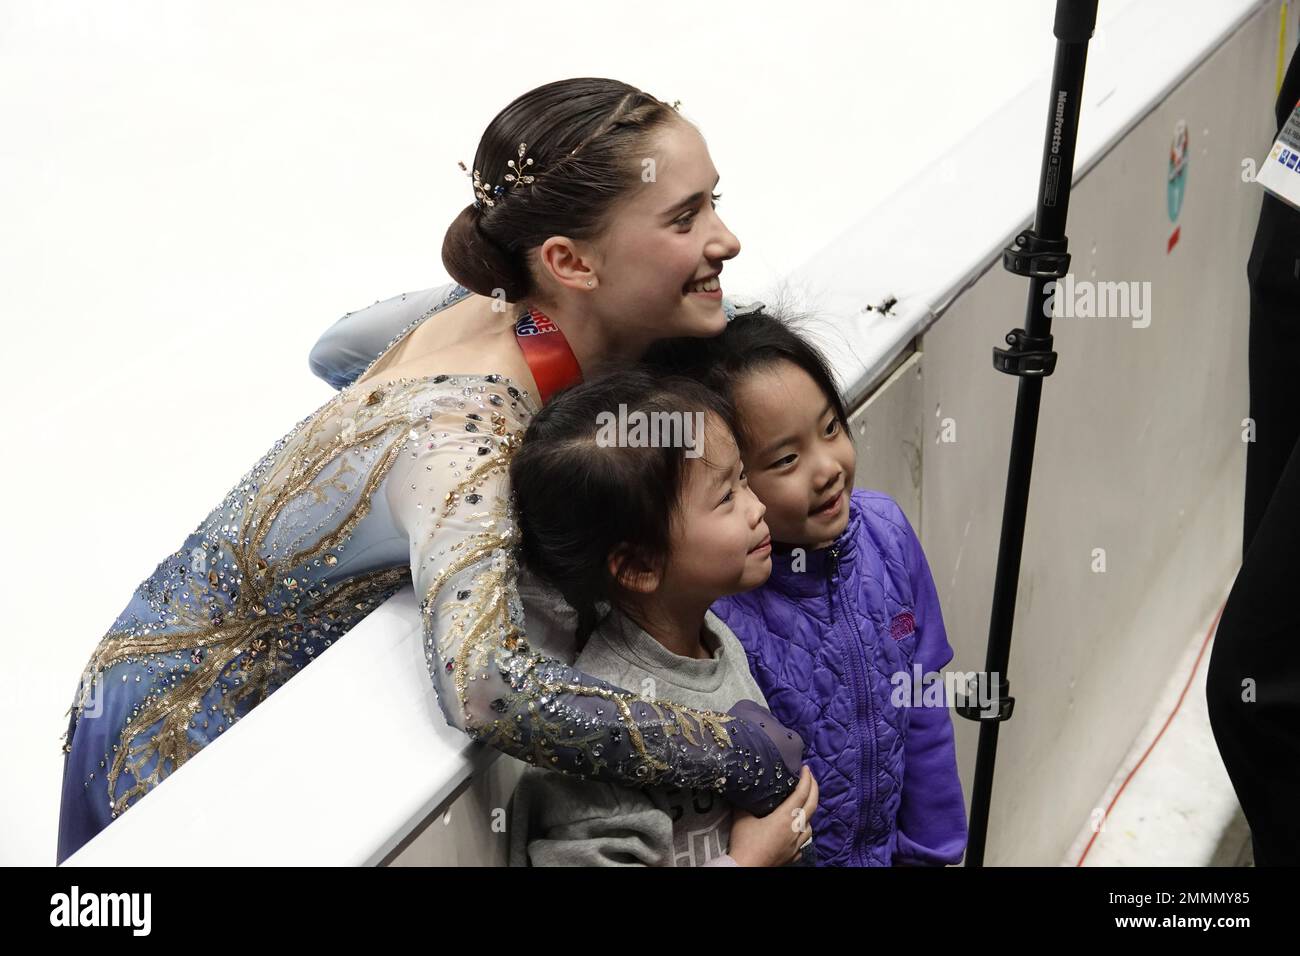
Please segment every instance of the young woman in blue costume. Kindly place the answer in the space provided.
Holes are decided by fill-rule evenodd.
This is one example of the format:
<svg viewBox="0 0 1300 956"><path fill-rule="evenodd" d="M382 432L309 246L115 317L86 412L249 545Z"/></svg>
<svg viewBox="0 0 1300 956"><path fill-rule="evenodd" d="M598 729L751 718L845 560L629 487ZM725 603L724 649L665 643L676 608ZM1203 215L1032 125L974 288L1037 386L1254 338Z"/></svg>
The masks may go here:
<svg viewBox="0 0 1300 956"><path fill-rule="evenodd" d="M446 720L475 738L527 762L621 785L707 788L759 816L806 796L798 779L802 742L751 701L719 714L633 694L538 653L528 644L516 583L517 532L508 480L508 463L528 423L551 393L602 368L634 360L658 338L717 335L730 314L714 279L741 246L714 211L717 174L699 131L667 103L614 80L583 78L550 83L522 95L492 119L473 158L475 200L446 232L442 260L457 284L426 296L422 309L359 373L346 369L347 385L280 439L138 588L93 654L81 677L67 729L57 857L60 863L411 580L421 601L427 666Z"/></svg>

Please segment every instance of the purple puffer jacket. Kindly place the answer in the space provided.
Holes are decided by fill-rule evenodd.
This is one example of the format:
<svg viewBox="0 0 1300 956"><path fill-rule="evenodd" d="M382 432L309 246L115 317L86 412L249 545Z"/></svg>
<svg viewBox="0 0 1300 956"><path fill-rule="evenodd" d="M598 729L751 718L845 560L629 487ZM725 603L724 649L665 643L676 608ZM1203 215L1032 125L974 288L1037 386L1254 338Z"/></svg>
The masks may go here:
<svg viewBox="0 0 1300 956"><path fill-rule="evenodd" d="M916 706L894 706L892 675L902 674L909 692L925 690L954 655L947 639L936 590L921 545L902 510L890 496L875 490L853 489L847 527L833 545L815 550L773 546L771 578L762 588L718 600L712 607L744 644L752 672L776 718L805 739L805 760L819 785L819 806L811 821L819 866L945 865L961 862L967 839L965 807L955 757L953 729L948 706L923 706L919 692L908 695Z"/></svg>

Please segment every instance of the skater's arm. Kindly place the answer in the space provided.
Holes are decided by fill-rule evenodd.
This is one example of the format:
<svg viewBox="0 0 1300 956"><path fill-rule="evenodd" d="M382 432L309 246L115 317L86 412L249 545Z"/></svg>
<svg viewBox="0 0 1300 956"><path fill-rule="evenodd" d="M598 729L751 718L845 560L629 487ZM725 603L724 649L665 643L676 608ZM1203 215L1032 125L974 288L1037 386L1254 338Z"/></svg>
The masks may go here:
<svg viewBox="0 0 1300 956"><path fill-rule="evenodd" d="M331 325L313 346L309 355L309 365L313 373L336 389L341 389L353 383L403 329L432 309L444 303L456 284L452 283L433 288L401 294L346 314Z"/></svg>
<svg viewBox="0 0 1300 956"><path fill-rule="evenodd" d="M533 764L624 786L666 785L710 790L762 816L780 803L797 783L797 775L780 766L780 752L767 733L785 733L774 719L765 731L745 718L642 697L535 652L525 639L523 613L516 589L517 528L508 486L508 461L521 436L529 413L508 382L454 376L446 382L412 393L409 435L386 479L386 495L395 523L409 536L412 579L421 601L427 666L446 720L479 740Z"/></svg>

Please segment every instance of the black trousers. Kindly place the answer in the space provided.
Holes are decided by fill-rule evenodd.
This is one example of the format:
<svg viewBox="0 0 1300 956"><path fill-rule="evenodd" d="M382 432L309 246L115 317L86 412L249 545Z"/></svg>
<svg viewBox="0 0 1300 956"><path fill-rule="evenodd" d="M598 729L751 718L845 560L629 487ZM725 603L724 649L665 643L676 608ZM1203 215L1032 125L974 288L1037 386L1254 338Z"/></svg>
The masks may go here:
<svg viewBox="0 0 1300 956"><path fill-rule="evenodd" d="M1249 341L1248 348L1250 417L1255 421L1255 441L1248 443L1243 544L1243 557L1248 549L1300 434L1300 211L1265 192L1247 271L1250 293Z"/></svg>
<svg viewBox="0 0 1300 956"><path fill-rule="evenodd" d="M1207 702L1214 737L1251 830L1256 865L1300 865L1300 625L1293 599L1300 596L1300 371L1300 212L1266 193L1247 271L1250 287L1249 373L1250 413L1256 424L1255 440L1248 444L1242 565L1222 614L1207 673Z"/></svg>

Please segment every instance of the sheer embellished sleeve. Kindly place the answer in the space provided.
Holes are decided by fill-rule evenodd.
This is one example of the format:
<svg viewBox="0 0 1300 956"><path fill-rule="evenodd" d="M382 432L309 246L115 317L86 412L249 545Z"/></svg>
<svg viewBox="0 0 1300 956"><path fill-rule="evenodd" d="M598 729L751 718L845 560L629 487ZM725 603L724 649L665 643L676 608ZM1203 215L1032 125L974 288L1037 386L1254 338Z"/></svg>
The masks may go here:
<svg viewBox="0 0 1300 956"><path fill-rule="evenodd" d="M536 405L502 376L437 376L409 396L410 427L383 488L396 525L409 537L412 580L420 600L426 664L447 722L479 740L533 765L624 786L674 786L712 791L761 816L775 808L796 786L801 742L767 715L760 727L752 701L727 713L695 709L626 691L533 650L526 639L524 615L517 591L517 530L507 468Z"/></svg>
<svg viewBox="0 0 1300 956"><path fill-rule="evenodd" d="M452 283L428 289L401 294L346 314L335 322L322 334L309 353L309 365L313 373L336 389L341 389L353 383L394 339L411 325L446 304L457 286Z"/></svg>

